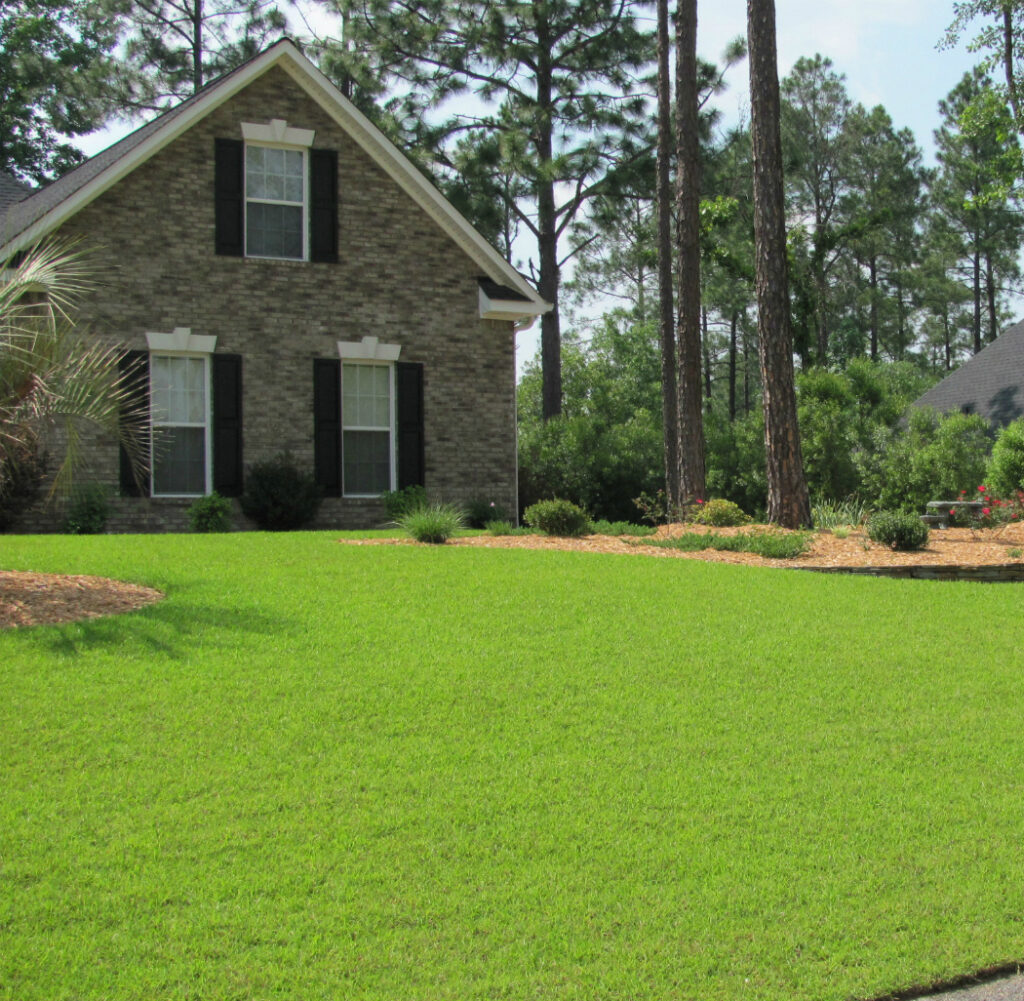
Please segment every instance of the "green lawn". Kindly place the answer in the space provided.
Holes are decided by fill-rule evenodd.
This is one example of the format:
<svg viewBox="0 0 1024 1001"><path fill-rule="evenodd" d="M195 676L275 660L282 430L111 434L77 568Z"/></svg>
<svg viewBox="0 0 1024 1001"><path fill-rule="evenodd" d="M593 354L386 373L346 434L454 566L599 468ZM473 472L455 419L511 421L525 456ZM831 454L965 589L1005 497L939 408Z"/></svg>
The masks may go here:
<svg viewBox="0 0 1024 1001"><path fill-rule="evenodd" d="M1024 957L1024 633L1020 587L846 578L656 558L525 551L339 546L335 532L286 535L0 538L0 568L106 574L163 588L167 601L127 617L0 634L0 998L33 1001L296 999L410 1001L485 999L774 999L862 999Z"/></svg>

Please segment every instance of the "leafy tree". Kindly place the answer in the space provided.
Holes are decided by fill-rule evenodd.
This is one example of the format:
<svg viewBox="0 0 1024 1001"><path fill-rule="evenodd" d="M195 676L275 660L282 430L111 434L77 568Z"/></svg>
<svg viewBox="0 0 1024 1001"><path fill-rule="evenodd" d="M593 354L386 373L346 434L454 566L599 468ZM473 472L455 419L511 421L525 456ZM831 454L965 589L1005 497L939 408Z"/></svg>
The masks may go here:
<svg viewBox="0 0 1024 1001"><path fill-rule="evenodd" d="M285 29L285 17L272 0L107 0L120 20L125 59L120 63L117 78L119 100L124 113L133 114L160 111L197 92L210 80L234 68L257 53Z"/></svg>
<svg viewBox="0 0 1024 1001"><path fill-rule="evenodd" d="M839 201L838 222L866 287L868 352L873 361L884 347L893 359L901 359L910 341L909 312L910 271L918 255L918 226L923 175L921 164L922 153L909 129L896 130L888 113L880 105L868 111L858 104L849 111L845 125L846 154L844 158L845 190Z"/></svg>
<svg viewBox="0 0 1024 1001"><path fill-rule="evenodd" d="M29 252L21 263L8 269L6 281L0 285L0 493L17 488L23 477L21 463L39 454L43 433L56 423L62 432L64 453L54 478L54 491L66 491L79 461L82 424L90 425L120 439L140 470L143 464L140 435L148 423L148 413L134 410L118 370L119 350L78 336L73 317L76 302L93 284L79 254L65 244L47 244Z"/></svg>
<svg viewBox="0 0 1024 1001"><path fill-rule="evenodd" d="M108 109L106 81L112 69L109 53L114 44L114 21L92 0L8 0L0 9L0 170L27 181L43 183L77 165L84 157L67 139L93 131L101 123Z"/></svg>
<svg viewBox="0 0 1024 1001"><path fill-rule="evenodd" d="M965 75L946 99L939 103L944 122L936 133L937 155L940 166L932 186L932 195L950 233L957 236L962 281L970 289L973 306L973 349L976 353L999 333L998 302L1002 291L1012 286L1021 276L1017 256L1024 229L1017 200L1012 194L994 194L991 185L999 176L999 162L1009 146L1016 146L1008 115L993 117L985 130L966 131L960 121L968 108L986 99L991 81L978 69Z"/></svg>
<svg viewBox="0 0 1024 1001"><path fill-rule="evenodd" d="M537 241L537 260L531 263L539 293L556 307L541 318L545 418L560 413L562 396L559 301L562 267L583 245L578 241L565 250L563 242L585 218L587 208L596 198L610 198L629 190L653 147L646 113L643 75L654 53L654 38L637 17L637 0L551 0L533 5L507 0L332 0L333 9L344 12L358 45L374 53L381 70L407 88L398 113L412 144L432 149L434 168L451 178L475 160L499 177L514 178L517 183L491 189L505 199L509 212ZM477 97L479 111L450 114L436 126L430 113L451 98L468 92Z"/></svg>
<svg viewBox="0 0 1024 1001"><path fill-rule="evenodd" d="M767 519L792 529L811 524L810 500L804 475L795 396L789 311L786 245L774 0L747 0L751 106L751 129L754 175L755 274L759 317L759 349L762 378L768 496Z"/></svg>
<svg viewBox="0 0 1024 1001"><path fill-rule="evenodd" d="M830 328L834 320L830 284L845 239L838 218L839 203L845 189L846 120L851 107L843 76L834 71L830 60L818 55L799 59L781 85L782 100L781 123L788 168L786 174L790 211L807 220L809 257L808 272L811 284L816 357L820 364L828 362Z"/></svg>

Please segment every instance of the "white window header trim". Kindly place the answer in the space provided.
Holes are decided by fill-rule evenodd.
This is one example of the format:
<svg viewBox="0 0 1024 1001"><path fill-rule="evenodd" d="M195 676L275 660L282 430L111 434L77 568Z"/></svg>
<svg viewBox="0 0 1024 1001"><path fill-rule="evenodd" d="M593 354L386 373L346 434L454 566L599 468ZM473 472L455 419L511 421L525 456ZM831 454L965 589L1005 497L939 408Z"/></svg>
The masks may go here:
<svg viewBox="0 0 1024 1001"><path fill-rule="evenodd" d="M284 145L311 147L314 141L315 130L297 128L288 126L286 121L282 119L273 119L267 124L252 123L246 122L241 123L242 134L245 141L260 143L274 143Z"/></svg>
<svg viewBox="0 0 1024 1001"><path fill-rule="evenodd" d="M364 336L360 342L337 342L339 357L344 360L352 360L390 362L397 361L400 355L401 345L380 343L378 338L374 336Z"/></svg>
<svg viewBox="0 0 1024 1001"><path fill-rule="evenodd" d="M191 328L183 328L179 327L168 333L147 332L145 336L150 351L174 352L184 352L200 354L211 354L215 351L217 338L213 336L192 334Z"/></svg>

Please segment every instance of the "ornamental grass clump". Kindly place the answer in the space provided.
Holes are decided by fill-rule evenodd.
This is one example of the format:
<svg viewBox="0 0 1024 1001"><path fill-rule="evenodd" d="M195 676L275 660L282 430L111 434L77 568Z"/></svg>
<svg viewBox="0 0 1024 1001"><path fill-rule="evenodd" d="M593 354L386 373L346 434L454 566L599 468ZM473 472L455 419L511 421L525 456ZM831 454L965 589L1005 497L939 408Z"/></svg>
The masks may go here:
<svg viewBox="0 0 1024 1001"><path fill-rule="evenodd" d="M535 503L526 509L523 516L525 523L547 535L567 537L577 537L590 533L591 527L588 516L579 506L565 499L553 499Z"/></svg>
<svg viewBox="0 0 1024 1001"><path fill-rule="evenodd" d="M418 542L432 544L443 544L465 525L462 511L454 505L442 503L420 505L398 519L398 526Z"/></svg>
<svg viewBox="0 0 1024 1001"><path fill-rule="evenodd" d="M902 511L882 511L872 515L867 525L868 536L872 541L898 551L908 551L922 548L927 544L929 536L928 527L923 523L918 515Z"/></svg>

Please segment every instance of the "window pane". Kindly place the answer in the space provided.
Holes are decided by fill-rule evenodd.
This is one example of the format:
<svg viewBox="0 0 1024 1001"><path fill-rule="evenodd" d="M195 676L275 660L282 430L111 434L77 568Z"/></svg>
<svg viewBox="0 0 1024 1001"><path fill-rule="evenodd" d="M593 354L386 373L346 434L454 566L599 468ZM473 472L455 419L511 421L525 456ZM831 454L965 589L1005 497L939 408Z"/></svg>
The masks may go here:
<svg viewBox="0 0 1024 1001"><path fill-rule="evenodd" d="M205 495L205 428L156 428L154 432L153 483L155 494L188 494Z"/></svg>
<svg viewBox="0 0 1024 1001"><path fill-rule="evenodd" d="M153 356L151 360L151 409L153 420L159 423L206 423L206 369L205 360L200 358Z"/></svg>
<svg viewBox="0 0 1024 1001"><path fill-rule="evenodd" d="M346 494L378 494L390 489L390 433L385 431L345 431L343 438L344 489Z"/></svg>
<svg viewBox="0 0 1024 1001"><path fill-rule="evenodd" d="M303 250L302 229L303 213L301 207L260 203L247 203L247 255L293 258L301 258Z"/></svg>
<svg viewBox="0 0 1024 1001"><path fill-rule="evenodd" d="M346 426L385 428L391 427L390 367L385 365L351 364L343 366L343 421Z"/></svg>

